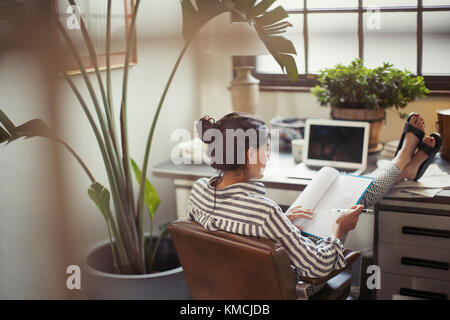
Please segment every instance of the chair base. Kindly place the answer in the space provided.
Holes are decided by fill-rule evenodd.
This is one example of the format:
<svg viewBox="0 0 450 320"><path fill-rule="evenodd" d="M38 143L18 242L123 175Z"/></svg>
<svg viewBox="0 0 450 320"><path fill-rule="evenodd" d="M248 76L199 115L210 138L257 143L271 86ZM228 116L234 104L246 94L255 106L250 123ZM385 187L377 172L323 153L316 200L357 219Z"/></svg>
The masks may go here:
<svg viewBox="0 0 450 320"><path fill-rule="evenodd" d="M331 279L327 281L326 286L317 293L308 299L312 300L343 300L347 299L350 295L351 281L351 273L344 271Z"/></svg>

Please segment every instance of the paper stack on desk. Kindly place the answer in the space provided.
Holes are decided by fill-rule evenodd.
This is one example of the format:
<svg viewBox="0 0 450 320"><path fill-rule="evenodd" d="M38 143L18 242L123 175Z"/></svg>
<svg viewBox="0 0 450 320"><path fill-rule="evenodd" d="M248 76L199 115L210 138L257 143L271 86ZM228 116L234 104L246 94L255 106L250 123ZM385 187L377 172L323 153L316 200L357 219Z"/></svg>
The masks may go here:
<svg viewBox="0 0 450 320"><path fill-rule="evenodd" d="M407 198L411 198L419 196L424 197L428 197L432 198L440 192L445 189L450 189L450 175L444 172L439 168L437 164L431 164L425 173L419 181L406 180L397 184L393 186L392 191L387 195L390 197Z"/></svg>

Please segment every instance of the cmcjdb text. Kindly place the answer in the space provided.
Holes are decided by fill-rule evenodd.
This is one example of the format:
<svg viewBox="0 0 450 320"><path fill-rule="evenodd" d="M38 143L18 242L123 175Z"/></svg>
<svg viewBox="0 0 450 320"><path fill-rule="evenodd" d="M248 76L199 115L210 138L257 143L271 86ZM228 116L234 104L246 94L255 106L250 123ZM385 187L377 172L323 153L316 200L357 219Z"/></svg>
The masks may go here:
<svg viewBox="0 0 450 320"><path fill-rule="evenodd" d="M196 315L207 316L208 318L212 317L214 313L220 313L226 315L245 315L250 317L254 315L266 315L270 314L270 309L269 305L250 305L252 304L238 305L233 304L231 305L224 305L223 308L211 306L197 306L188 304L180 308L180 315Z"/></svg>

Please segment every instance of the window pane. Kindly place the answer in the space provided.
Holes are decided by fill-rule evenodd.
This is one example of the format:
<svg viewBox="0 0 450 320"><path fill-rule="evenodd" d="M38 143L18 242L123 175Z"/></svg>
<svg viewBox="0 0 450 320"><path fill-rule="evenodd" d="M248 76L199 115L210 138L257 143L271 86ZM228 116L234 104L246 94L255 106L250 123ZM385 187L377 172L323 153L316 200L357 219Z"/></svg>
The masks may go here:
<svg viewBox="0 0 450 320"><path fill-rule="evenodd" d="M342 7L349 8L354 8L358 7L358 1L356 0L342 0L338 1L334 0L308 0L307 3L308 8L344 8Z"/></svg>
<svg viewBox="0 0 450 320"><path fill-rule="evenodd" d="M105 33L107 6L107 2L97 1L79 0L77 2L81 16L89 33L95 50L98 54L106 53L106 38ZM123 1L112 1L111 14L111 52L126 51L125 38L126 30L125 7ZM81 56L89 56L80 28L74 28L72 29L67 29ZM73 14L66 0L57 0L57 6L59 13L61 22L66 26L68 17Z"/></svg>
<svg viewBox="0 0 450 320"><path fill-rule="evenodd" d="M449 61L450 55L450 11L444 12L423 12L423 55L422 70L423 74L450 74L450 65Z"/></svg>
<svg viewBox="0 0 450 320"><path fill-rule="evenodd" d="M441 5L450 5L450 1L448 0L423 0L423 6Z"/></svg>
<svg viewBox="0 0 450 320"><path fill-rule="evenodd" d="M271 8L273 8L281 5L284 9L288 10L289 9L303 9L303 0L279 0L275 2Z"/></svg>
<svg viewBox="0 0 450 320"><path fill-rule="evenodd" d="M330 13L326 14L312 14L308 15L309 40L309 73L316 73L321 69L334 66L338 63L349 64L354 58L358 57L358 40L357 36L358 16L356 13Z"/></svg>
<svg viewBox="0 0 450 320"><path fill-rule="evenodd" d="M366 7L390 7L411 6L417 6L418 4L418 0L398 0L394 1L390 0L363 0L363 6Z"/></svg>
<svg viewBox="0 0 450 320"><path fill-rule="evenodd" d="M303 15L299 14L292 14L285 20L290 22L294 26L287 29L288 30L283 36L292 41L297 52L297 56L294 56L297 64L299 74L305 74L304 57L304 49L303 26ZM263 56L258 56L256 60L256 68L257 72L262 73L272 73L279 74L283 72L280 67L271 55L265 55Z"/></svg>
<svg viewBox="0 0 450 320"><path fill-rule="evenodd" d="M417 51L416 34L417 24L416 13L385 13L373 12L364 14L364 55L365 65L372 68L380 65L384 62L392 63L396 67L402 69L406 68L415 74L417 67Z"/></svg>

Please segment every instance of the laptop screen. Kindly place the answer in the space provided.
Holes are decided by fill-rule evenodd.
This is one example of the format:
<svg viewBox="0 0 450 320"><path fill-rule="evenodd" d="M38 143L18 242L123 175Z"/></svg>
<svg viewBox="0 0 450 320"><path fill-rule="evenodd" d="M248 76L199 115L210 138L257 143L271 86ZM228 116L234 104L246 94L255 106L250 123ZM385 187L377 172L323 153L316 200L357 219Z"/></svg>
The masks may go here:
<svg viewBox="0 0 450 320"><path fill-rule="evenodd" d="M363 127L338 126L311 124L310 126L309 143L308 158L315 160L322 160L355 163L362 163L363 159L364 137L365 131Z"/></svg>

